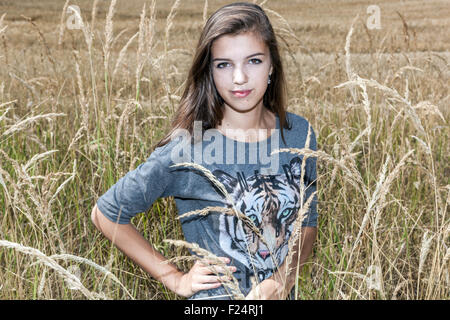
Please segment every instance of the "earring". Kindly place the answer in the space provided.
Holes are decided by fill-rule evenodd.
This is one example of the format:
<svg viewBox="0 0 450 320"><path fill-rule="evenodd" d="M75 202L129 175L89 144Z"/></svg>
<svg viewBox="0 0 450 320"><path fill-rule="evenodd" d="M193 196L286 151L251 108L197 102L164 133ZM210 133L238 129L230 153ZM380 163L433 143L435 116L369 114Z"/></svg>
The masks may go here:
<svg viewBox="0 0 450 320"><path fill-rule="evenodd" d="M270 76L269 74L268 83L269 85L271 82Z"/></svg>

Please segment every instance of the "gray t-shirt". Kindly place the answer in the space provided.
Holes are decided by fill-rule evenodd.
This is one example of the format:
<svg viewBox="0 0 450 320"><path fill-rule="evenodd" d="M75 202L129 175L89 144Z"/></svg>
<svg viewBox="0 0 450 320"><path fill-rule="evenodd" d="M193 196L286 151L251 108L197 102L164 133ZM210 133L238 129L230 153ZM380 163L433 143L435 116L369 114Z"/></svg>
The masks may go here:
<svg viewBox="0 0 450 320"><path fill-rule="evenodd" d="M194 243L220 257L225 256L231 259L230 265L236 266L238 271L233 273L239 283L241 292L245 295L251 290L252 278L258 282L270 277L277 267L282 264L288 253L288 242L293 229L294 222L301 207L316 189L316 157L306 157L303 180L301 185L303 155L288 152L270 153L281 148L304 148L309 127L311 132L309 146L311 150L316 150L316 139L314 131L307 120L296 114L287 112L286 116L290 129L282 128L286 145L281 138L279 117L276 115L276 129L268 139L257 142L243 142L235 140L215 129L207 130L200 141L194 144L183 143L182 136L153 151L147 160L121 178L99 198L97 204L98 208L109 220L123 224L129 223L136 214L148 211L156 199L173 196L175 200L179 215L210 206L217 206L231 208L232 204L250 219L263 237L264 241L244 222L233 215L214 211L204 216L193 215L180 220L186 242ZM189 299L215 299L232 299L227 289L222 286L216 289L199 291ZM301 226L317 226L317 195L313 195L313 199ZM210 180L204 172L191 165L173 166L184 162L199 164L205 168L225 187L228 197L224 197L224 192Z"/></svg>

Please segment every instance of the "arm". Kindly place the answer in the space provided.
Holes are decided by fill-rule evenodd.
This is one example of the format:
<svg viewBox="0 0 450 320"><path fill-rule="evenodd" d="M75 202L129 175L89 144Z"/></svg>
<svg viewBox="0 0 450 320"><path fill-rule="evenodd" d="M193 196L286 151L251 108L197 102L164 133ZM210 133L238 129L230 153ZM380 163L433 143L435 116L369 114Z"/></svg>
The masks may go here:
<svg viewBox="0 0 450 320"><path fill-rule="evenodd" d="M198 291L212 289L221 286L223 280L221 276L216 275L211 271L210 267L201 261L196 261L190 271L186 273L178 270L175 265L168 263L161 263L168 260L156 250L139 232L131 223L125 224L121 224L115 223L106 218L95 205L91 214L91 219L97 229L116 245L120 250L154 278L162 283L170 290L183 297L189 297ZM222 257L225 263L230 263L230 259ZM238 270L234 267L227 267L232 272ZM224 268L217 268L220 272L225 273Z"/></svg>
<svg viewBox="0 0 450 320"><path fill-rule="evenodd" d="M252 290L247 296L246 299L285 299L295 285L297 277L296 268L297 270L298 254L299 241L294 246L294 252L289 267L291 271L286 275L287 264L286 261L281 265L273 275L259 284L256 289ZM302 227L301 240L301 246L299 268L299 272L312 252L313 245L317 235L317 227Z"/></svg>
<svg viewBox="0 0 450 320"><path fill-rule="evenodd" d="M161 262L168 260L156 250L139 232L131 223L127 224L118 224L107 219L98 209L96 204L91 213L91 219L97 229L116 245L119 249L153 277L164 284L168 288L178 294L185 295L179 288L180 280L184 273L180 271L172 264L161 264Z"/></svg>

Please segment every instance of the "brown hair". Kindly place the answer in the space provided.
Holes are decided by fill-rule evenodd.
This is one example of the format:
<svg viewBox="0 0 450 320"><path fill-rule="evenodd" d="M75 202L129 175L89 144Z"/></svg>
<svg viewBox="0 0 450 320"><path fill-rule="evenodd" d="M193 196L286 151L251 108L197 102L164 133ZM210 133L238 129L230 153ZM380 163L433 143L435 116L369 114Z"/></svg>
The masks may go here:
<svg viewBox="0 0 450 320"><path fill-rule="evenodd" d="M180 105L173 118L170 131L162 140L157 143L156 147L163 146L168 143L175 130L180 129L186 129L192 136L194 121L201 121L203 131L217 126L223 120L223 107L224 101L217 91L213 79L211 57L211 49L213 41L223 35L235 35L246 32L252 32L259 36L269 49L273 68L271 76L271 82L263 97L263 105L279 117L282 138L284 142L283 127L290 129L289 125L286 120L285 104L286 104L287 91L282 64L274 31L268 18L263 9L254 3L237 2L223 6L211 15L204 27L198 42L192 65L189 71L186 86L180 101Z"/></svg>

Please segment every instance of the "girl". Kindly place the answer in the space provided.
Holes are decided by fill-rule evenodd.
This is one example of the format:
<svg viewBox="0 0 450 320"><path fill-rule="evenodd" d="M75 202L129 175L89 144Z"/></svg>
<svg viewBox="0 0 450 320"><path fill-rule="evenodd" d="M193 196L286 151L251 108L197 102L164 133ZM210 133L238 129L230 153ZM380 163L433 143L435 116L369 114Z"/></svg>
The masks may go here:
<svg viewBox="0 0 450 320"><path fill-rule="evenodd" d="M310 156L303 164L303 156L285 152L270 153L280 148L309 148L316 151L315 135L307 120L298 115L285 111L286 89L282 64L274 32L264 10L256 4L240 2L223 6L209 18L201 34L189 73L186 87L169 133L156 146L149 158L134 170L129 172L99 198L92 212L92 220L96 227L122 251L152 276L177 294L192 299L231 299L236 296L223 284L226 274L232 274L238 283L240 292L248 299L280 299L291 298L296 279L296 267L303 264L311 253L317 230L316 159ZM245 215L247 223L235 215L209 209L209 214L184 216L180 219L186 242L195 244L219 257L224 263L215 263L216 271L211 270L212 260L198 260L187 273L183 273L172 264L164 263L167 259L154 249L129 221L136 214L148 211L157 198L174 196L179 215L208 207L234 208ZM310 196L312 200L302 222L302 247L298 255L298 245L289 246L289 242L299 210ZM197 166L187 166L186 162L200 165L214 175L226 190L221 189Z"/></svg>

